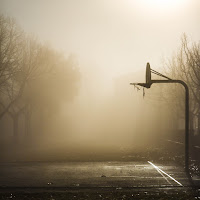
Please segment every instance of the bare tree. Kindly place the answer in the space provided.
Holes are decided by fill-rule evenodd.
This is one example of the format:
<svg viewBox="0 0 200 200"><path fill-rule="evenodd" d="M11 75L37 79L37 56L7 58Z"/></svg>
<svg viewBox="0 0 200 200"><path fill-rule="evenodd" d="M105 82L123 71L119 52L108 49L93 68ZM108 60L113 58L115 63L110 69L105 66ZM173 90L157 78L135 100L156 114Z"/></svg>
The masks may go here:
<svg viewBox="0 0 200 200"><path fill-rule="evenodd" d="M78 83L80 78L80 75L76 64L71 57L67 59L60 53L46 45L44 45L32 36L27 36L19 27L13 19L0 16L0 120L6 113L10 116L13 122L13 134L16 142L19 134L18 131L19 127L18 123L20 115L24 115L25 132L28 137L30 135L32 114L35 110L39 110L39 117L43 115L46 111L47 115L46 118L59 111L63 102L71 101L77 93L79 87Z"/></svg>
<svg viewBox="0 0 200 200"><path fill-rule="evenodd" d="M15 90L15 97L9 100L9 102L7 98L6 100L6 95L5 93L11 88L13 88L13 82L11 79L20 71L21 57L22 46L23 36L23 32L13 19L0 15L0 95L1 99L0 102L1 108L0 115L0 119L6 114L12 104L21 96L24 86L24 82L18 87L18 91Z"/></svg>
<svg viewBox="0 0 200 200"><path fill-rule="evenodd" d="M191 129L193 129L193 122L194 118L198 118L199 123L200 121L200 43L194 42L189 42L187 36L184 34L181 39L181 46L179 50L177 52L167 64L167 70L168 76L169 76L174 79L180 79L184 81L188 84L190 91L190 121ZM180 116L183 115L184 107L184 98L183 93L184 92L179 89L177 89L177 85L170 87L170 92L169 90L168 94L171 94L170 97L174 102L174 108L179 111ZM200 123L198 124L199 128L200 128Z"/></svg>
<svg viewBox="0 0 200 200"><path fill-rule="evenodd" d="M52 116L58 115L61 109L63 104L72 101L75 96L77 95L79 87L80 74L77 65L74 61L71 56L67 59L60 53L56 52L51 49L46 49L46 53L44 50L43 58L44 62L42 64L42 69L46 69L46 73L41 74L33 79L29 80L29 86L26 94L26 98L29 106L29 118L28 116L25 118L30 119L31 114L33 110L35 111L39 111L39 117L38 115L39 122L40 132L43 132L44 128L44 123L48 121ZM30 126L28 131L30 133Z"/></svg>
<svg viewBox="0 0 200 200"><path fill-rule="evenodd" d="M18 137L18 121L21 114L22 114L26 115L25 119L26 123L25 124L27 130L29 115L27 115L30 106L29 103L25 97L26 94L29 86L29 82L40 74L41 76L43 70L41 70L41 60L43 48L39 43L39 42L31 37L25 37L25 35L24 34L24 39L22 44L21 45L22 50L19 55L20 60L19 64L18 69L7 81L6 87L4 89L4 101L1 102L2 107L4 107L5 102L10 102L9 106L5 107L4 113L6 112L10 116L13 121L13 134L16 141Z"/></svg>

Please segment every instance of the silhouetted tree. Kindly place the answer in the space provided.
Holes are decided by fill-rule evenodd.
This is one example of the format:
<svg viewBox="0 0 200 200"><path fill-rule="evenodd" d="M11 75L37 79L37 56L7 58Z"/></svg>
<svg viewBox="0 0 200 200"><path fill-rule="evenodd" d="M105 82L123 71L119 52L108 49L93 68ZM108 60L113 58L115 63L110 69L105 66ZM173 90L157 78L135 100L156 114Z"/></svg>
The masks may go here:
<svg viewBox="0 0 200 200"><path fill-rule="evenodd" d="M0 119L6 114L10 107L21 95L24 88L25 82L25 80L22 81L20 86L19 84L17 89L14 86L13 79L20 70L21 66L22 40L23 42L23 32L13 19L8 17L4 17L3 15L0 15L0 99L1 97L0 103L1 107L0 114ZM9 89L13 89L13 92L12 99L8 99L7 91L11 90Z"/></svg>
<svg viewBox="0 0 200 200"><path fill-rule="evenodd" d="M9 82L7 85L6 91L3 93L6 95L6 99L10 102L13 102L7 110L8 115L13 119L13 130L14 138L16 138L17 140L18 134L18 121L19 117L23 114L26 115L25 120L25 129L27 130L29 116L28 114L30 109L28 108L30 107L29 103L26 99L25 96L29 87L30 81L46 72L43 68L44 59L43 52L45 48L36 40L32 38L24 36L23 44L22 42L21 44L21 48L23 49L20 53L20 67L18 71L11 77L10 76ZM20 89L20 93L19 95L19 91Z"/></svg>
<svg viewBox="0 0 200 200"><path fill-rule="evenodd" d="M18 139L18 123L20 114L24 116L25 124L25 131L26 135L30 135L30 129L32 112L39 110L39 116L46 112L50 115L52 113L58 112L60 107L63 102L67 102L73 99L73 97L77 94L80 75L77 66L70 57L67 59L60 53L47 46L42 44L34 38L26 35L19 27L13 19L0 16L0 104L1 108L0 113L0 119L7 113L13 121L13 128L14 138Z"/></svg>
<svg viewBox="0 0 200 200"><path fill-rule="evenodd" d="M32 111L31 110L39 111L40 125L41 133L42 131L42 124L44 121L48 121L48 118L59 113L61 109L63 104L73 100L73 98L77 95L79 87L80 74L77 65L73 60L71 56L67 59L59 53L52 50L45 55L50 58L46 60L46 66L49 70L48 73L44 73L43 75L37 77L29 82L29 88L27 92L26 96L29 106L29 115Z"/></svg>
<svg viewBox="0 0 200 200"><path fill-rule="evenodd" d="M177 52L167 64L167 70L168 76L172 78L173 79L180 79L184 81L188 84L190 91L190 121L191 129L193 129L193 120L195 117L198 118L199 123L200 121L200 43L194 42L193 43L189 42L187 36L184 34L181 39L181 46L179 50ZM173 85L175 86L170 87L170 92L169 90L168 94L171 94L170 97L174 102L175 107L176 111L178 108L180 116L181 115L183 115L184 107L184 98L183 94L184 90L177 89L177 85ZM198 125L200 129L200 122Z"/></svg>

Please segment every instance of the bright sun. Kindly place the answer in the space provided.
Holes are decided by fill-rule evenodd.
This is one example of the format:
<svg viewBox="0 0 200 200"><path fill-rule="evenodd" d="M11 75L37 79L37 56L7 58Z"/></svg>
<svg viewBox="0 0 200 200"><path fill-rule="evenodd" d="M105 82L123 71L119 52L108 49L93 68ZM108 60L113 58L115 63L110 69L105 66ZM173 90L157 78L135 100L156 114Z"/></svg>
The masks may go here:
<svg viewBox="0 0 200 200"><path fill-rule="evenodd" d="M150 9L165 10L169 10L177 8L182 5L183 5L184 1L187 1L185 0L140 0L140 4L141 2L142 6L147 7Z"/></svg>

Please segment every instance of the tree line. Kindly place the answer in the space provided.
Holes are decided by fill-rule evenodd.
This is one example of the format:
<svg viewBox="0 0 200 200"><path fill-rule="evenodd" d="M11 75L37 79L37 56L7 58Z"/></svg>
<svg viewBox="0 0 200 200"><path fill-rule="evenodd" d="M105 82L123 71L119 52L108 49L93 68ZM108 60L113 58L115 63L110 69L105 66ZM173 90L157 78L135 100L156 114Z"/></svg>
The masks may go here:
<svg viewBox="0 0 200 200"><path fill-rule="evenodd" d="M77 95L79 87L80 73L77 64L72 56L65 57L65 56L48 45L41 42L33 36L26 34L13 18L7 17L0 15L0 120L2 120L6 117L12 120L13 134L13 139L17 142L19 135L19 117L23 118L25 136L29 136L31 133L32 113L38 113L38 124L43 119L39 120L42 116L48 117L53 114L59 112L63 103L71 101Z"/></svg>

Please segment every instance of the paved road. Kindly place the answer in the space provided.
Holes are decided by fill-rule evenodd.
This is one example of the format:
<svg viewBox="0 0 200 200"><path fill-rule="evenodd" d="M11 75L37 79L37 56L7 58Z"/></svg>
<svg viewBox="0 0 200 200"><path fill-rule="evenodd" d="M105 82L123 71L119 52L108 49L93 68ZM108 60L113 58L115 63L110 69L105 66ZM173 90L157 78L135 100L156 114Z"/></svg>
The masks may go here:
<svg viewBox="0 0 200 200"><path fill-rule="evenodd" d="M125 187L163 187L170 186L168 187L176 186L174 187L188 186L189 184L183 168L170 164L164 165L156 163L152 163L147 161L148 162L58 162L24 163L0 163L0 188L11 187L73 187L77 188L86 187L114 187L118 188Z"/></svg>

